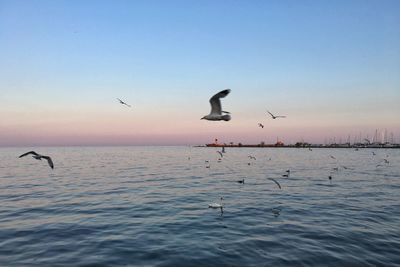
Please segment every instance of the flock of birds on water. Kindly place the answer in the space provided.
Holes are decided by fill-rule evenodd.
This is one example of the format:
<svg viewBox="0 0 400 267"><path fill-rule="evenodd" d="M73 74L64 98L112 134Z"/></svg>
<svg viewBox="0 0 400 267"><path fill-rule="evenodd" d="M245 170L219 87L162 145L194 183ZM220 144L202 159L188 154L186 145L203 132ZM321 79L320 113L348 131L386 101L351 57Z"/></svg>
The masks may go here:
<svg viewBox="0 0 400 267"><path fill-rule="evenodd" d="M230 93L231 89L225 89L216 94L211 97L209 101L211 106L211 110L209 114L202 117L201 119L212 121L230 121L231 119L230 112L224 111L222 110L221 101L220 99L226 97ZM34 151L29 151L19 156L19 159L28 155L32 155L33 159L40 160L44 159L47 161L50 168L54 170L54 164L50 156L43 155L39 154ZM222 215L224 206L223 201L223 197L220 197L220 203L210 203L207 207L215 209L220 209ZM272 114L271 112L267 110L272 119L286 118L286 116ZM217 152L220 156L217 162L221 162L221 161L225 152L225 147L222 147L222 150ZM275 216L280 216L281 209L277 208L273 208L271 211ZM272 178L267 178L277 185L279 189L282 189L281 185L276 179ZM389 164L389 161L385 157L376 167L384 166L381 163ZM122 100L117 98L120 104L131 108L131 106ZM290 178L290 170L286 170L282 177ZM247 157L251 160L256 160L256 157L250 155ZM246 183L244 179L236 181L241 184ZM204 161L207 163L206 168L211 168L208 160ZM258 123L259 128L264 128L264 125L262 123ZM337 171L340 169L336 166L332 171ZM331 181L332 179L332 173L327 177ZM332 154L330 158L337 160ZM345 166L340 166L344 169L349 169ZM371 153L375 156L377 154L374 152ZM312 147L308 149L312 152ZM252 165L249 161L247 165Z"/></svg>
<svg viewBox="0 0 400 267"><path fill-rule="evenodd" d="M339 165L336 167L332 168L328 176L329 181L331 184L333 177L334 173L337 173L341 167L344 170L352 169L344 165ZM209 208L220 209L222 216L223 212L224 205L222 201L225 198L221 197L219 203L215 202L209 204ZM388 159L389 155L386 155L386 158L381 159L376 166L376 168L383 166L388 166L389 162L390 163ZM221 151L216 151L220 156L217 161L219 164L222 160L223 156L226 151L224 146ZM281 209L279 208L272 208L271 211L274 215L276 217L280 215ZM278 180L273 178L266 178L275 183L278 188L282 190L282 187ZM291 170L287 169L281 176L283 178L290 178ZM338 164L339 163L336 157L332 155L329 155L329 158L333 160ZM248 155L249 160L258 160L254 155ZM244 177L240 180L235 181L240 184L245 184L245 180ZM206 168L211 168L210 161L206 159ZM372 156L378 155L372 150ZM313 151L310 147L308 151ZM250 162L246 163L250 166L251 164ZM267 160L271 161L271 157ZM189 161L192 158L188 157ZM356 148L355 151L359 151Z"/></svg>

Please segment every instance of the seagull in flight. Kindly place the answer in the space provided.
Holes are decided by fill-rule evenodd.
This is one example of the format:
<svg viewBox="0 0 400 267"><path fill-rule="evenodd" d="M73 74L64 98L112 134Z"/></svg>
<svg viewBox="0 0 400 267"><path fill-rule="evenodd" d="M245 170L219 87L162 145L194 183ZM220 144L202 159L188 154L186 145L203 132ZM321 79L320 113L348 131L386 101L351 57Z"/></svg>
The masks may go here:
<svg viewBox="0 0 400 267"><path fill-rule="evenodd" d="M282 118L286 118L286 116L276 116L272 114L272 113L267 110L267 112L271 115L272 119Z"/></svg>
<svg viewBox="0 0 400 267"><path fill-rule="evenodd" d="M226 89L222 91L221 91L210 98L209 103L210 101L211 106L211 110L210 114L206 115L201 118L202 119L213 121L220 121L222 120L227 121L231 120L231 117L229 112L223 111L222 110L220 98L224 98L225 97L229 94L231 90L230 89Z"/></svg>
<svg viewBox="0 0 400 267"><path fill-rule="evenodd" d="M280 190L281 188L281 186L275 179L271 178L267 178L270 180L274 182L275 182L275 183L279 188Z"/></svg>
<svg viewBox="0 0 400 267"><path fill-rule="evenodd" d="M223 155L221 151L217 151L216 150L217 154L218 152L221 158L223 157Z"/></svg>
<svg viewBox="0 0 400 267"><path fill-rule="evenodd" d="M258 126L262 128L264 128L264 125L260 123L258 123Z"/></svg>
<svg viewBox="0 0 400 267"><path fill-rule="evenodd" d="M126 105L126 106L130 107L132 106L128 104L121 100L122 99L117 98L117 100L118 100L120 104Z"/></svg>
<svg viewBox="0 0 400 267"><path fill-rule="evenodd" d="M23 154L18 157L21 158L30 154L34 155L32 157L38 160L41 160L42 158L47 160L49 165L52 169L54 169L54 165L52 159L48 156L41 155L37 153L34 151L30 151L28 152Z"/></svg>

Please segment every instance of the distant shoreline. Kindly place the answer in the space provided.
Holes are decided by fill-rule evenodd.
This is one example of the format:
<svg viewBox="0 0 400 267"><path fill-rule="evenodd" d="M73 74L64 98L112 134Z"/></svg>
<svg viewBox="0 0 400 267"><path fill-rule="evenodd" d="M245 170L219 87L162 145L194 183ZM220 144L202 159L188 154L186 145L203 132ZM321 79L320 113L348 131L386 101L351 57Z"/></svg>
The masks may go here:
<svg viewBox="0 0 400 267"><path fill-rule="evenodd" d="M233 145L211 144L208 144L204 145L197 145L193 147L213 147L240 148L312 148L339 148L362 149L366 148L381 149L400 149L400 144L381 145L377 144L365 145L352 145L342 144L322 145L318 144L300 145L281 145L267 144L263 145L259 144L258 145L250 144L244 144L238 145L240 144Z"/></svg>

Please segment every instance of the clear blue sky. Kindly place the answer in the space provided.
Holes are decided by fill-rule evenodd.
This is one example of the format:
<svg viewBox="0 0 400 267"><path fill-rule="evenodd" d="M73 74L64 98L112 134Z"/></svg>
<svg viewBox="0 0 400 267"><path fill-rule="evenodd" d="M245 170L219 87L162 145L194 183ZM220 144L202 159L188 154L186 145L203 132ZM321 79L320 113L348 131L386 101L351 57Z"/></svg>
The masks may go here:
<svg viewBox="0 0 400 267"><path fill-rule="evenodd" d="M197 143L217 137L238 141L272 139L280 136L288 141L300 138L318 141L331 135L346 135L361 131L371 132L376 128L386 128L398 135L400 130L400 24L400 1L17 1L0 1L0 140L0 145L15 144L47 144L43 139L51 139L51 144L71 144L95 134L100 142L107 142L118 137L125 138L125 143L148 143L165 138L164 143L180 143L184 135L183 143ZM209 110L208 100L211 95L225 88L232 88L232 93L223 101L226 109L232 112L233 120L227 124L199 121ZM272 122L265 116L266 108L289 116L286 121ZM114 104L117 96L134 105L134 110L121 114L120 106ZM268 134L259 132L257 127L250 131L258 121L266 121ZM161 124L162 129L152 127ZM106 126L112 124L113 131Z"/></svg>

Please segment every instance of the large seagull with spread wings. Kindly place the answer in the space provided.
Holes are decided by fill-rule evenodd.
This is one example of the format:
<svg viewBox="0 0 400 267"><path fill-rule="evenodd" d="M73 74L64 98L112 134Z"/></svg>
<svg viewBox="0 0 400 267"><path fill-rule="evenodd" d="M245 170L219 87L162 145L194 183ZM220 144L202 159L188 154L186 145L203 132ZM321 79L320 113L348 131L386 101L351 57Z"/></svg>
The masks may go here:
<svg viewBox="0 0 400 267"><path fill-rule="evenodd" d="M209 103L210 101L211 107L211 113L201 118L202 119L213 121L220 121L222 120L227 121L231 120L231 116L229 114L231 113L222 110L220 98L224 98L225 97L229 94L231 90L230 89L226 89L222 91L221 91L210 98Z"/></svg>

